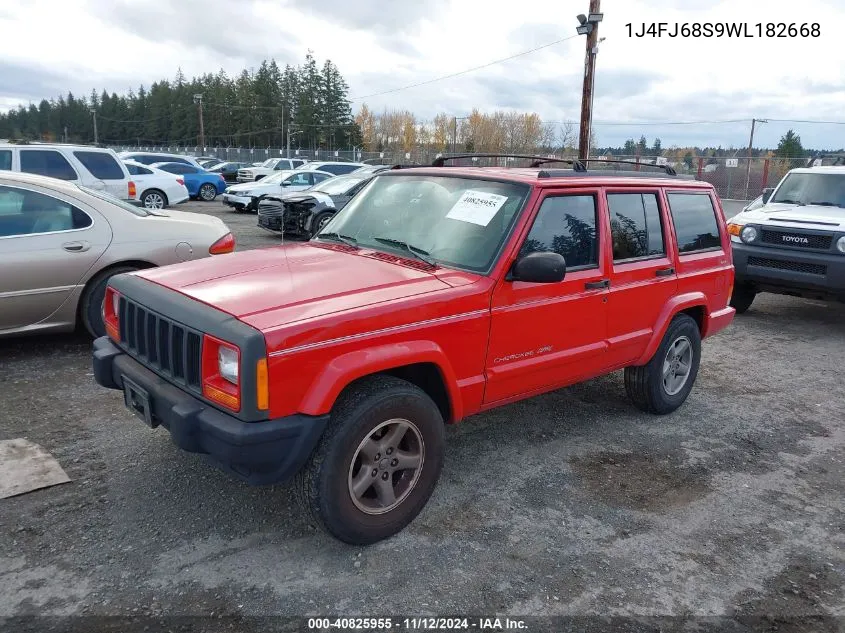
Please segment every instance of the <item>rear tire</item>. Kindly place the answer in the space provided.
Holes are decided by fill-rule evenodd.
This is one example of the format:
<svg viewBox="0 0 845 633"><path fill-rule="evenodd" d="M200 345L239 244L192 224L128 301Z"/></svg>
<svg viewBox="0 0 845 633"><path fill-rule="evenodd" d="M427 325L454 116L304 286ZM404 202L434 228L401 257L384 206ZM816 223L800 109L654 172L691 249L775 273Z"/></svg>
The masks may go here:
<svg viewBox="0 0 845 633"><path fill-rule="evenodd" d="M444 421L438 408L428 395L416 386L395 377L380 375L363 379L342 394L334 406L328 425L317 447L297 477L296 487L300 501L317 525L340 540L354 545L368 545L396 534L416 517L430 498L442 470L444 445Z"/></svg>
<svg viewBox="0 0 845 633"><path fill-rule="evenodd" d="M144 192L143 193L140 199L144 208L153 209L165 209L168 205L168 199L165 193L156 189L151 189Z"/></svg>
<svg viewBox="0 0 845 633"><path fill-rule="evenodd" d="M671 413L684 403L692 389L699 369L701 350L701 340L698 325L691 317L685 314L679 314L673 318L660 345L652 358L646 365L626 368L624 372L624 381L627 394L637 408L645 412L661 415Z"/></svg>
<svg viewBox="0 0 845 633"><path fill-rule="evenodd" d="M737 285L734 287L730 301L730 306L734 308L738 314L743 314L750 308L757 294L756 290L751 286L743 284L744 285Z"/></svg>
<svg viewBox="0 0 845 633"><path fill-rule="evenodd" d="M94 339L106 334L102 315L103 303L105 295L105 290L109 280L113 275L140 270L135 266L117 266L103 271L91 279L86 286L81 297L79 311L81 324Z"/></svg>
<svg viewBox="0 0 845 633"><path fill-rule="evenodd" d="M209 183L204 183L200 188L198 193L198 197L202 200L206 202L210 202L214 200L218 194L217 190L215 186Z"/></svg>

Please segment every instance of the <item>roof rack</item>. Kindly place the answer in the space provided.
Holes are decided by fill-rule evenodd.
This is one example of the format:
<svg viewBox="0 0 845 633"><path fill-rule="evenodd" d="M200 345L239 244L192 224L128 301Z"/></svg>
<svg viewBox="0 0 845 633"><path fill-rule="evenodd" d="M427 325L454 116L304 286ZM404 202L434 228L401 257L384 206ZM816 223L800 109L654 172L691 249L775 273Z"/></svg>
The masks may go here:
<svg viewBox="0 0 845 633"><path fill-rule="evenodd" d="M667 175L676 176L677 172L670 165L658 165L624 160L602 159L595 158L585 159L571 159L532 155L489 153L472 153L450 156L442 156L435 159L431 165L435 167L443 167L446 161L469 158L513 158L528 159L532 161L529 167L536 168L549 163L566 163L572 166L573 171L586 173L589 162L597 162L601 164L623 164L656 168L662 169Z"/></svg>

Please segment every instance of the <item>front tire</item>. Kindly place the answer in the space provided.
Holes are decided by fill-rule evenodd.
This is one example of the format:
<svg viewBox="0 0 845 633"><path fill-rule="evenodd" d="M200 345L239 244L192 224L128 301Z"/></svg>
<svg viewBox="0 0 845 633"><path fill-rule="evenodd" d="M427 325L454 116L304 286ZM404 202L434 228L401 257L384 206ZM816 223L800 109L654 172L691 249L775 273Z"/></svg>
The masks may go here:
<svg viewBox="0 0 845 633"><path fill-rule="evenodd" d="M750 308L757 294L756 290L751 286L743 284L744 285L737 285L734 287L730 301L730 306L734 308L738 314L743 314Z"/></svg>
<svg viewBox="0 0 845 633"><path fill-rule="evenodd" d="M685 314L679 314L672 320L660 345L652 358L646 365L626 368L624 372L624 380L626 392L637 408L645 412L661 415L673 412L684 403L692 389L698 373L701 353L701 340L698 325L691 317Z"/></svg>
<svg viewBox="0 0 845 633"><path fill-rule="evenodd" d="M398 533L417 516L430 498L442 469L444 445L444 421L438 408L428 395L416 386L391 376L373 376L362 380L342 394L332 411L329 423L318 446L297 478L297 487L300 500L317 525L342 541L356 545L369 545Z"/></svg>
<svg viewBox="0 0 845 633"><path fill-rule="evenodd" d="M313 220L311 224L310 234L309 237L313 237L315 235L331 220L335 213L328 211L330 212L322 212L317 215Z"/></svg>
<svg viewBox="0 0 845 633"><path fill-rule="evenodd" d="M81 324L93 338L106 335L102 312L106 287L110 278L115 275L138 270L135 266L119 266L104 271L92 278L86 286L81 298L79 311Z"/></svg>
<svg viewBox="0 0 845 633"><path fill-rule="evenodd" d="M215 186L208 183L204 183L200 188L198 193L198 197L202 200L206 202L210 202L214 200L218 194Z"/></svg>

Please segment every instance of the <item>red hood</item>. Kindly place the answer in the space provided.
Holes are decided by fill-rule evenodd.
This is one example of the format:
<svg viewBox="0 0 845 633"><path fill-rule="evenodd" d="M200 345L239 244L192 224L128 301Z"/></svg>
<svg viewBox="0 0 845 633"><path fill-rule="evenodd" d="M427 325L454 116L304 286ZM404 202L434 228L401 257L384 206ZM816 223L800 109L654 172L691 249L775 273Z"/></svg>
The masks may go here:
<svg viewBox="0 0 845 633"><path fill-rule="evenodd" d="M143 271L141 276L226 312L248 323L259 315L272 310L272 323L278 325L444 289L450 286L430 272L341 250L306 244L292 244L287 246L254 250L219 256ZM266 326L268 319L262 318L261 323Z"/></svg>

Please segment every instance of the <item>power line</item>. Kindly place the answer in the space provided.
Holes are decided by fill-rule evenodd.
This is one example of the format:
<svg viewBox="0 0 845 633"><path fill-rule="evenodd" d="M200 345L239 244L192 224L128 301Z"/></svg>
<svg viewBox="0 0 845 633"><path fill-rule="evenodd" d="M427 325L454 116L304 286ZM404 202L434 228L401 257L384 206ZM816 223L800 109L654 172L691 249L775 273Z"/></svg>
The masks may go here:
<svg viewBox="0 0 845 633"><path fill-rule="evenodd" d="M835 121L813 120L805 120L783 119L777 119L769 118L766 120L776 122L799 123L819 124L840 125L845 125L845 121Z"/></svg>
<svg viewBox="0 0 845 633"><path fill-rule="evenodd" d="M446 75L420 82L376 93L350 98L349 101L357 101L369 98L397 92L429 84L463 75L520 57L524 56L578 37L578 35L573 35L510 56L492 61L482 65L470 68Z"/></svg>

